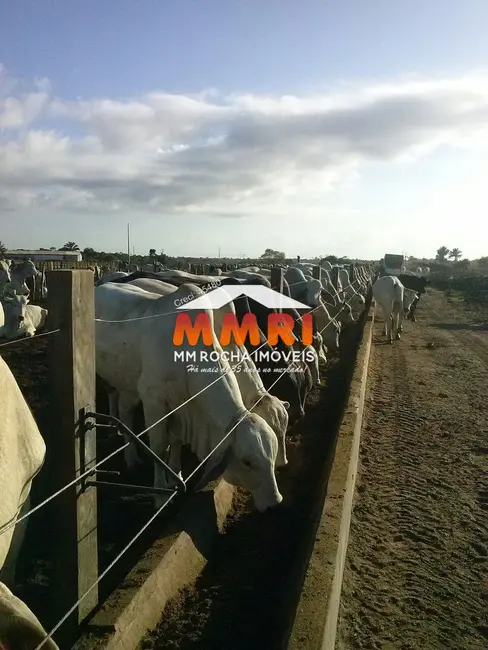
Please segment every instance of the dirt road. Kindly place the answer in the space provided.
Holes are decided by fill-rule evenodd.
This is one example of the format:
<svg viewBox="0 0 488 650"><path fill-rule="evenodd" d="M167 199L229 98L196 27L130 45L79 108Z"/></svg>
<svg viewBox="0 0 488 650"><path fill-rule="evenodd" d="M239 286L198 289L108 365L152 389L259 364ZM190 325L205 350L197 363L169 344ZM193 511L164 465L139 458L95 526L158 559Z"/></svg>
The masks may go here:
<svg viewBox="0 0 488 650"><path fill-rule="evenodd" d="M440 292L432 291L420 302L417 323L406 323L402 341L386 346L381 333L383 322L376 322L374 344L371 355L367 402L361 445L360 467L344 582L337 646L338 650L380 649L385 650L480 650L488 646L488 324L487 313L471 311L460 299L448 299Z"/></svg>

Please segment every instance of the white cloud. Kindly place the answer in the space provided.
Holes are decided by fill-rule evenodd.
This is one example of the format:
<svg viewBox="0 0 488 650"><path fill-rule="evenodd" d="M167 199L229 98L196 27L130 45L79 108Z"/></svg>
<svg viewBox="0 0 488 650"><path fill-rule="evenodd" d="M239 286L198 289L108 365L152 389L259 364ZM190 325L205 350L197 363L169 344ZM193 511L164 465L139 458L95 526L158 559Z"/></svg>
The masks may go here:
<svg viewBox="0 0 488 650"><path fill-rule="evenodd" d="M213 89L189 96L155 92L131 99L99 98L75 101L54 97L49 79L37 79L30 89L9 79L5 69L0 66L0 210L33 209L37 207L98 213L131 210L233 216L281 214L318 203L333 189L348 189L358 180L362 164L369 161L411 163L442 145L462 147L488 143L488 77L484 72L453 79L421 79L417 77L375 85L343 85L320 95L275 97L250 94L223 96Z"/></svg>

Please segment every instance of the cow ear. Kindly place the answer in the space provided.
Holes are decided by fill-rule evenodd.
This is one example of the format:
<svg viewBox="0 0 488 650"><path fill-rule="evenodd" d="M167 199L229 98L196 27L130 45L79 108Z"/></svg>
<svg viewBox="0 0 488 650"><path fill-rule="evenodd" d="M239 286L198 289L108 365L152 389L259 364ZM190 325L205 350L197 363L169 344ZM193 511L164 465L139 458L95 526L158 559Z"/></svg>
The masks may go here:
<svg viewBox="0 0 488 650"><path fill-rule="evenodd" d="M202 489L209 483L219 478L225 470L230 460L231 454L231 449L229 445L225 450L220 450L220 449L213 453L207 461L203 469L203 474L197 483L194 489L197 491Z"/></svg>
<svg viewBox="0 0 488 650"><path fill-rule="evenodd" d="M290 406L290 403L287 401L282 401L282 403L286 410L289 410Z"/></svg>

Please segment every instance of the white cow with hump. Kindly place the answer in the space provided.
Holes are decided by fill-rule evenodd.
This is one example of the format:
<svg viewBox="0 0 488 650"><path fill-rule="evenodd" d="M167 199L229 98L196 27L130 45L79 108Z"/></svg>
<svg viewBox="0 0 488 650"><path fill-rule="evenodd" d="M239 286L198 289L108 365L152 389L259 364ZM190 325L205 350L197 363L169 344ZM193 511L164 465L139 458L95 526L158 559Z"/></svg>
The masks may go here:
<svg viewBox="0 0 488 650"><path fill-rule="evenodd" d="M43 465L46 450L44 441L13 375L5 362L0 357L0 557L0 648L10 650L20 649L33 650L47 635L40 622L29 608L9 590L13 584L15 573L15 565L25 532L26 520L3 531L2 527L15 521L29 509L29 498L32 481ZM59 650L53 640L47 640L43 647L47 650Z"/></svg>
<svg viewBox="0 0 488 650"><path fill-rule="evenodd" d="M404 288L402 283L394 276L384 276L377 279L372 288L373 297L381 308L383 316L384 324L383 334L386 335L389 343L393 343L393 329L395 329L395 338L400 339L403 325L404 307L403 303L404 299Z"/></svg>
<svg viewBox="0 0 488 650"><path fill-rule="evenodd" d="M291 297L294 299L304 303L312 308L316 307L320 305L320 298L322 287L320 280L308 277L305 276L302 270L294 267L287 267L285 274L285 278L289 285Z"/></svg>
<svg viewBox="0 0 488 650"><path fill-rule="evenodd" d="M282 401L275 396L268 393L264 386L258 371L252 359L247 358L239 367L235 373L236 378L245 407L249 409L254 406L253 411L262 417L270 426L276 434L278 439L278 454L276 462L277 468L287 464L285 438L288 425L288 411L291 403ZM153 279L140 278L132 281L128 284L139 287L147 291L161 295L166 295L176 292L176 287L167 283ZM235 308L229 296L229 302L218 310L214 310L215 332L220 333L222 329L223 320L227 313L235 315ZM244 346L237 345L232 337L229 345L224 346L225 350L234 356L247 357L247 353ZM256 406L253 405L261 398ZM237 364L231 363L232 367Z"/></svg>
<svg viewBox="0 0 488 650"><path fill-rule="evenodd" d="M0 296L2 295L4 286L11 281L10 266L10 260L0 260Z"/></svg>
<svg viewBox="0 0 488 650"><path fill-rule="evenodd" d="M338 272L343 290L345 301L353 310L360 311L364 309L365 305L365 297L359 293L359 283L351 282L348 270L341 267Z"/></svg>
<svg viewBox="0 0 488 650"><path fill-rule="evenodd" d="M0 338L14 339L24 337L32 337L45 323L48 311L40 306L29 304L27 296L22 294L18 295L15 291L11 294L7 292L9 285L5 289L5 294L0 302Z"/></svg>
<svg viewBox="0 0 488 650"><path fill-rule="evenodd" d="M210 361L211 351L220 353L221 349L214 336L213 346L205 346L201 339L191 349L185 341L178 351L205 352L209 361L199 361L199 372L189 372L184 361L174 359L175 346L173 342L177 314L175 308L192 298L206 296L197 285L183 284L174 293L164 296L147 292L138 287L108 283L95 288L96 319L104 319L96 322L96 351L97 373L119 392L119 411L122 422L132 422L133 408L141 401L147 426L153 425L148 433L151 447L159 457L164 458L170 445L169 464L177 474L181 470L179 448L180 444L188 444L201 462L221 442L229 431L235 427L234 431L208 459L207 476L214 478L223 473L225 479L248 490L252 494L257 510L262 512L282 502L274 471L278 450L277 436L263 418L245 408L236 378L227 362ZM154 463L154 487L167 487L169 482L161 465ZM156 508L164 503L165 497L158 493L155 497ZM206 313L213 328L213 310L207 309L199 313ZM177 409L170 419L166 417L173 409Z"/></svg>

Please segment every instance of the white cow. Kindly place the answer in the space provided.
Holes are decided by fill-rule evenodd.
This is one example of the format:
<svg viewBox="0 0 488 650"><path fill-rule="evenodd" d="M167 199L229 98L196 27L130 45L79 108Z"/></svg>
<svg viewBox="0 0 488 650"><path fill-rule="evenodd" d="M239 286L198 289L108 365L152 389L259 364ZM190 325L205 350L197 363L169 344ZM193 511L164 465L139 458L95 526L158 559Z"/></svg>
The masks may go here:
<svg viewBox="0 0 488 650"><path fill-rule="evenodd" d="M319 307L315 308L312 312L315 326L315 328L321 336L324 344L329 351L337 351L339 348L339 341L341 330L341 323L332 317L327 308L322 302Z"/></svg>
<svg viewBox="0 0 488 650"><path fill-rule="evenodd" d="M248 490L252 494L257 510L263 512L282 501L274 473L278 447L277 437L267 423L256 413L251 413L245 408L235 376L225 360L211 362L212 352L220 357L222 350L216 340L211 309L201 310L210 321L214 344L206 347L200 339L191 349L185 340L179 351L195 352L199 360L199 371L189 371L185 362L174 358L175 347L173 343L176 321L175 307L194 297L205 297L204 292L197 285L186 284L170 295L164 296L147 292L135 286L108 283L95 288L96 319L121 322L96 322L96 351L97 373L119 392L120 419L127 423L132 422L132 410L141 400L147 426L158 423L149 430L150 446L163 459L170 445L169 463L176 473L181 471L179 445L188 444L201 462L223 439L234 426L234 431L208 459L206 476L214 478L223 473L225 479ZM154 487L167 487L169 482L162 467L154 463ZM155 506L160 507L166 499L160 494L155 495ZM170 419L166 417L173 409L177 409ZM201 356L202 351L207 354L207 361Z"/></svg>
<svg viewBox="0 0 488 650"><path fill-rule="evenodd" d="M127 276L129 274L128 273L120 271L116 271L114 272L110 272L104 275L96 282L96 286L100 286L115 279Z"/></svg>
<svg viewBox="0 0 488 650"><path fill-rule="evenodd" d="M43 465L46 450L45 444L30 410L7 364L0 357L0 474L0 528L16 521L18 517L29 509L29 499L32 481ZM25 532L26 519L19 524L0 532L0 648L8 650L20 649L33 650L47 635L41 624L27 606L14 595L6 585L13 585L15 573L15 565ZM43 646L48 650L59 650L57 645L49 639Z"/></svg>
<svg viewBox="0 0 488 650"><path fill-rule="evenodd" d="M313 269L315 265L314 265L310 263L296 263L298 264L294 264L292 268L296 268L301 270L304 274L306 276L313 277Z"/></svg>
<svg viewBox="0 0 488 650"><path fill-rule="evenodd" d="M278 439L278 455L276 461L276 467L287 465L285 438L288 425L288 415L287 411L290 407L290 402L283 401L267 392L252 358L247 358L238 368L235 373L236 378L245 407L250 410L258 399L262 398L252 410L267 422L276 434ZM161 295L167 295L176 291L176 287L167 283L155 279L139 278L127 284L139 287L147 291ZM214 310L215 332L221 333L223 321L227 314L235 315L235 308L231 301L218 310ZM229 345L222 346L231 355L230 359L248 357L246 349L242 346L236 344L232 336Z"/></svg>
<svg viewBox="0 0 488 650"><path fill-rule="evenodd" d="M403 304L404 296L404 285L394 276L384 276L377 279L373 286L372 293L375 300L380 306L382 311L384 323L383 335L386 335L389 343L393 343L393 328L395 328L395 339L401 339L400 331L402 331L404 310Z"/></svg>
<svg viewBox="0 0 488 650"><path fill-rule="evenodd" d="M293 267L287 267L285 274L285 278L289 284L291 297L296 300L302 302L312 308L316 307L320 305L320 298L322 287L320 280L311 278L306 278L301 270Z"/></svg>
<svg viewBox="0 0 488 650"><path fill-rule="evenodd" d="M20 296L15 294L6 294L0 302L0 337L9 339L9 340L17 338L19 330L25 318L27 300L25 296Z"/></svg>
<svg viewBox="0 0 488 650"><path fill-rule="evenodd" d="M351 283L348 270L341 268L339 271L339 276L343 291L345 301L354 311L362 311L365 305L365 297L359 293L359 283Z"/></svg>
<svg viewBox="0 0 488 650"><path fill-rule="evenodd" d="M322 268L320 273L321 275L320 279L322 284L323 289L328 292L331 296L335 305L341 304L343 301L339 295L332 281L328 270Z"/></svg>
<svg viewBox="0 0 488 650"><path fill-rule="evenodd" d="M271 286L270 283L271 272L267 275L263 275L261 271L255 272L245 271L241 269L231 271L226 274L228 277L232 277L245 280L257 280L261 282L267 286Z"/></svg>
<svg viewBox="0 0 488 650"><path fill-rule="evenodd" d="M0 297L2 294L5 286L11 281L10 266L10 260L0 260Z"/></svg>
<svg viewBox="0 0 488 650"><path fill-rule="evenodd" d="M329 314L329 317L336 320L344 325L355 322L351 307L346 301L335 306L333 305L323 305Z"/></svg>
<svg viewBox="0 0 488 650"><path fill-rule="evenodd" d="M236 270L244 271L252 273L256 273L261 271L260 270L259 267L255 266L251 266L247 267L243 267Z"/></svg>
<svg viewBox="0 0 488 650"><path fill-rule="evenodd" d="M48 314L48 310L37 305L31 304L27 304L26 306L24 319L19 329L19 337L25 336L26 337L30 337L34 336L37 330L41 329L44 325Z"/></svg>
<svg viewBox="0 0 488 650"><path fill-rule="evenodd" d="M9 287L17 293L28 296L30 292L25 282L29 278L41 275L32 261L29 259L10 269L11 279Z"/></svg>
<svg viewBox="0 0 488 650"><path fill-rule="evenodd" d="M28 304L28 298L24 294L19 295L15 293L7 293L0 302L0 337L12 340L18 338L34 336L37 330L43 327L47 316L48 310L37 305Z"/></svg>

